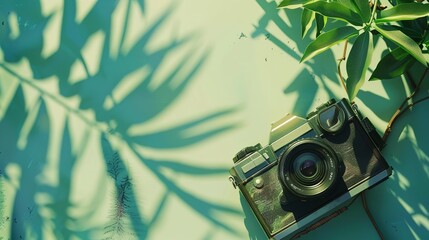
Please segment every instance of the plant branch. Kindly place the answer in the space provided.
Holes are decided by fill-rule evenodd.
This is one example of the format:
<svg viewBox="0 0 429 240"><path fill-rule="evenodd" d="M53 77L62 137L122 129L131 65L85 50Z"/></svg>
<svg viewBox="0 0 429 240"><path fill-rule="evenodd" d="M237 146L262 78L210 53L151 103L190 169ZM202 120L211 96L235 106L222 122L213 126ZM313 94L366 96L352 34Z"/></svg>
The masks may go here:
<svg viewBox="0 0 429 240"><path fill-rule="evenodd" d="M340 78L340 82L342 85L342 86L346 93L347 95L347 89L345 84L345 80L342 75L341 68L341 63L346 60L346 54L348 45L348 41L345 41L343 52L343 54L341 58L340 58L337 66L339 78Z"/></svg>
<svg viewBox="0 0 429 240"><path fill-rule="evenodd" d="M371 25L375 18L375 14L377 9L378 1L379 0L375 0L375 1L372 6L372 11L370 20L368 24L369 25ZM371 6L372 1L368 4L370 4L370 8Z"/></svg>
<svg viewBox="0 0 429 240"><path fill-rule="evenodd" d="M425 68L425 69L420 79L413 92L405 99L404 100L396 111L391 118L388 123L385 131L383 137L384 142L386 142L389 135L392 129L393 124L394 124L399 116L400 116L407 110L418 103L423 101L427 98L429 98L429 96L419 100L413 103L406 105L406 103L416 95L420 89L420 86L426 76L428 72L429 68Z"/></svg>
<svg viewBox="0 0 429 240"><path fill-rule="evenodd" d="M386 141L388 136L390 133L393 125L399 117L412 107L426 100L429 100L429 96L427 96L425 97L407 105L400 111L395 112L394 116L393 116L389 122L389 124L383 137L383 140Z"/></svg>

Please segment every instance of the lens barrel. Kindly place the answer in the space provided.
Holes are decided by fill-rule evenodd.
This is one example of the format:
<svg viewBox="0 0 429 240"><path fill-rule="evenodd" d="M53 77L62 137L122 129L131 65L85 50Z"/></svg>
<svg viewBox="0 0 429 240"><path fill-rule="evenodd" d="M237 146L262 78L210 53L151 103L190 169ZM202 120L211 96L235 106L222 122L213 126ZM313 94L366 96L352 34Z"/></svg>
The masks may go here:
<svg viewBox="0 0 429 240"><path fill-rule="evenodd" d="M304 199L317 197L328 191L335 182L338 171L338 162L336 154L330 146L319 140L313 139L304 139L293 143L283 152L280 158L278 172L279 170L279 179L286 190L299 197Z"/></svg>

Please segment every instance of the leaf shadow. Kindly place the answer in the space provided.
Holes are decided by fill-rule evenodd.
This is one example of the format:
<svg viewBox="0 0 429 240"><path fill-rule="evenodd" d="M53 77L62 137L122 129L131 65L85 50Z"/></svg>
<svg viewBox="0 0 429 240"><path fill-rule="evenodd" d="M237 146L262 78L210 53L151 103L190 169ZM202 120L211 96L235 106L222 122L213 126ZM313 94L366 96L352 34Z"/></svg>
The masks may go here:
<svg viewBox="0 0 429 240"><path fill-rule="evenodd" d="M278 10L276 1L264 0L257 0L257 2L263 10L264 14L259 20L252 35L254 37L265 35L266 39L270 41L289 56L293 57L297 62L300 61L303 52L310 41L309 33L305 38L301 38L301 9ZM331 50L329 50L311 60L303 63L303 69L294 79L284 90L284 94L289 94L294 93L298 94L298 98L297 102L305 102L301 104L294 106L293 114L304 116L311 110L311 104L315 102L316 93L322 88L331 98L338 98L337 94L330 90L328 83L340 86L340 82L334 80L339 78L336 76L337 62ZM269 24L273 24L280 30L282 34L278 33L270 32ZM336 26L337 22L333 22L329 25ZM283 12L286 17L281 17ZM323 62L322 65L317 63Z"/></svg>
<svg viewBox="0 0 429 240"><path fill-rule="evenodd" d="M69 239L77 236L83 239L89 238L91 234L90 230L81 227L80 219L89 219L95 215L97 206L101 199L98 199L88 206L86 207L72 201L73 175L81 153L86 146L85 140L80 147L75 153L72 148L71 129L68 118L66 119L63 131L57 173L58 182L57 186L49 186L45 185L41 186L40 192L50 195L49 201L41 205L54 213L51 217L46 220L52 228L52 231L56 239ZM70 216L70 211L76 208L85 208L85 214L78 216ZM89 135L86 131L84 139Z"/></svg>
<svg viewBox="0 0 429 240"><path fill-rule="evenodd" d="M40 214L40 209L38 203L36 203L36 196L40 189L37 179L40 178L46 163L49 140L49 120L45 103L41 98L40 103L36 108L37 113L35 121L29 133L26 146L21 151L17 151L17 158L15 162L20 167L21 173L19 180L20 184L17 190L13 207L12 214L11 239L21 239L25 238L44 239L43 230L43 218ZM31 156L30 158L25 156Z"/></svg>
<svg viewBox="0 0 429 240"><path fill-rule="evenodd" d="M417 106L410 112L405 114L402 118L398 119L397 124L389 137L389 143L384 151L392 159L391 164L394 169L394 173L392 179L384 183L380 191L370 191L368 197L374 209L378 209L375 212L376 219L383 229L386 238L393 238L397 237L413 239L418 238L423 239L428 237L428 229L429 215L427 211L429 204L425 189L429 182L429 150L426 143L426 137L429 132L424 119L425 117L429 117L424 106ZM417 115L420 117L413 117Z"/></svg>
<svg viewBox="0 0 429 240"><path fill-rule="evenodd" d="M216 216L221 213L238 216L242 213L237 209L233 208L229 206L211 202L200 197L194 195L190 193L176 184L162 173L159 163L160 161L147 159L142 156L139 156L142 162L145 162L146 166L164 183L169 190L169 194L173 194L180 198L183 202L190 207L192 207L195 211L218 227L234 235L239 236L239 232L238 231L222 221L222 220ZM170 162L167 160L163 160L161 163Z"/></svg>
<svg viewBox="0 0 429 240"><path fill-rule="evenodd" d="M41 169L47 165L47 149L49 145L49 131L52 126L48 120L44 124L45 132L39 133L46 138L41 140L34 139L33 128L26 140L33 153L29 149L21 153L16 148L22 129L29 117L27 111L21 85L34 81L43 81L48 78L56 78L60 95L67 99L77 97L81 100L78 108L68 113L75 114L88 109L95 113L96 125L108 125L110 134L121 136L129 146L140 145L158 150L184 148L199 143L237 127L236 123L226 123L211 128L203 127L208 123L216 122L225 117L233 115L237 111L234 107L202 115L182 124L170 126L162 131L129 136L129 129L134 126L148 122L158 116L172 105L184 92L196 78L197 74L203 67L208 56L207 49L198 55L195 49L187 51L185 55L163 79L159 79L158 73L166 63L170 55L176 51L183 50L196 36L192 34L179 39L173 39L163 47L154 51L148 45L164 27L166 22L173 12L174 5L165 10L142 34L134 44L127 50L124 42L128 35L130 12L134 1L144 14L144 0L128 0L117 55L110 50L115 47L111 41L113 16L118 7L119 1L113 0L97 1L82 20L77 20L77 0L64 1L59 44L58 49L48 56L42 55L42 50L46 43L44 36L48 22L52 20L51 16L43 16L41 1L24 1L18 4L9 0L0 11L2 17L8 20L11 14L18 15L19 38L10 37L11 25L7 20L0 36L0 47L5 53L5 66L26 58L32 71L32 79L24 82L20 74L10 69L9 74L21 81L4 117L0 120L0 129L7 133L8 139L1 137L2 149L11 149L8 161L0 163L0 169L4 169L21 157L25 159L37 159ZM32 228L39 239L43 236L42 227L50 222L57 237L66 239L75 236L85 238L91 237L91 227L86 226L86 230L65 228L65 222L71 222L79 227L95 212L97 199L93 199L91 206L86 215L75 218L68 215L67 208L79 207L78 203L70 202L74 168L79 156L71 151L72 145L69 125L67 120L61 142L58 186L50 187L31 182L27 187L22 185L41 172L27 170L27 166L19 165L25 177L19 181L22 188L18 190L13 207L17 220L24 222L30 218L19 210L23 206L31 206L33 214L40 211L35 208L46 207L53 211L55 216L50 218L37 215L37 221L32 221L25 224L14 224L11 236L13 240L28 228ZM235 230L223 223L218 213L233 215L239 214L238 210L214 203L194 195L186 191L160 172L160 168L168 168L189 176L226 175L226 169L188 165L174 160L141 161L158 179L167 189L157 211L151 219L145 219L138 213L143 204L139 203L132 187L127 187L127 207L137 210L131 220L131 228L139 239L146 239L150 230L149 225L155 225L162 213L169 196L172 192L203 218L215 227L219 227L233 234L237 234ZM101 45L101 56L98 63L100 68L93 74L84 50L94 36L101 33L104 37ZM146 68L150 72L145 76L138 79L139 83L120 99L114 99L114 93L129 75ZM42 89L38 89L43 97L40 113L47 117L44 101L57 101L50 93L44 94ZM52 201L43 206L33 201L35 195L40 193L47 194ZM77 81L71 79L74 65L82 66L85 76ZM155 82L162 82L156 89L150 86ZM107 167L109 157L105 154L104 159ZM110 107L105 106L106 102L113 99ZM96 230L97 226L91 226Z"/></svg>
<svg viewBox="0 0 429 240"><path fill-rule="evenodd" d="M4 213L5 211L5 193L3 185L3 172L0 168L0 231L4 231L3 229L7 220L6 221L6 217Z"/></svg>
<svg viewBox="0 0 429 240"><path fill-rule="evenodd" d="M387 123L393 115L395 111L396 111L400 104L399 100L406 99L407 95L404 88L402 81L398 79L391 79L393 80L382 81L382 86L387 94L387 97L383 97L370 91L364 90L361 89L358 94L363 103L368 107L381 119Z"/></svg>

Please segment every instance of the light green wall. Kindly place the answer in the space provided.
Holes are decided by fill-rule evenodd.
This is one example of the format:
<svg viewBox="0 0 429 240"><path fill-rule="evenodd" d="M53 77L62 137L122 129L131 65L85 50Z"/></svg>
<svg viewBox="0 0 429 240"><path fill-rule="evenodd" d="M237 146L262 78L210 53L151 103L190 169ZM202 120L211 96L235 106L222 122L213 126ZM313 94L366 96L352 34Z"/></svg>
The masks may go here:
<svg viewBox="0 0 429 240"><path fill-rule="evenodd" d="M69 239L133 239L261 239L263 233L246 207L242 207L238 193L228 181L228 170L232 165L232 156L243 147L257 143L267 144L270 124L288 112L302 116L330 98L345 97L336 73L337 59L341 57L343 45L339 45L303 65L298 62L309 39L300 37L300 10L278 11L274 2L229 0L209 1L185 0L124 0L118 1L2 0L0 8L0 190L5 202L0 198L0 239ZM401 117L396 124L383 154L395 170L392 178L368 192L369 206L387 239L427 239L429 235L429 198L426 190L429 183L429 149L426 139L429 134L427 103L422 103ZM405 91L401 79L384 82L367 82L356 100L362 110L382 133L391 116L409 91ZM358 200L348 211L301 239L378 239ZM113 235L121 224L125 228L119 236ZM427 82L421 96L428 93ZM374 65L380 54L374 56Z"/></svg>

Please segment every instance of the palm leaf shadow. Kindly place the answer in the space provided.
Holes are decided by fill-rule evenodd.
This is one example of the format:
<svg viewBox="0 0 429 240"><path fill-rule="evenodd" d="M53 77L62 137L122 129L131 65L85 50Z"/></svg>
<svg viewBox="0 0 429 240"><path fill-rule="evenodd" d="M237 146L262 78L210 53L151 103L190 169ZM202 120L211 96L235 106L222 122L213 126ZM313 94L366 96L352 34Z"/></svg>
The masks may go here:
<svg viewBox="0 0 429 240"><path fill-rule="evenodd" d="M61 27L60 45L57 51L47 58L40 56L44 41L36 41L29 45L6 38L8 44L15 44L17 49L27 49L22 52L13 52L8 60L12 63L17 59L24 58L28 59L35 81L54 76L58 79L59 92L65 97L79 96L81 100L79 110L92 109L95 113L98 123L116 121L118 125L111 131L122 136L130 146L136 144L147 145L155 149L178 148L195 144L236 127L236 124L227 124L209 129L203 128L204 124L216 122L219 118L228 116L234 113L234 109L222 110L158 133L152 133L147 135L129 136L127 130L134 125L144 123L157 116L171 105L186 89L205 63L207 52L197 57L195 62L190 61L191 52L177 65L154 91L149 88L150 83L155 81L156 72L165 61L170 53L180 48L191 39L193 35L172 41L164 47L153 52L146 51L147 45L154 37L175 7L168 8L128 51L120 51L116 58L110 54L111 43L109 37L105 37L103 44L99 71L90 75L89 67L82 53L84 47L95 33L101 32L106 36L110 36L112 16L118 1L97 1L81 22L76 21L76 0L64 1L64 10ZM59 170L61 174L59 188L51 188L44 186L20 189L17 196L32 197L38 192L48 193L54 201L46 206L58 214L51 220L57 236L66 238L71 235L89 237L89 231L73 231L60 226L65 222L70 221L77 224L83 218L75 219L67 215L66 209L74 206L70 199L70 179L77 156L71 153L69 132L65 128L61 148L62 155ZM215 213L223 212L234 215L239 214L238 210L208 202L185 191L159 172L160 168L169 168L187 175L194 175L202 177L202 173L213 174L227 174L223 169L217 168L213 169L183 164L176 160L160 161L159 167L153 162L141 161L152 170L162 183L179 197L197 212L213 224L236 234L235 230L225 225ZM27 116L21 86L15 92L15 97L9 106L14 108L14 112L9 110L0 123L7 133L13 129L13 134L8 134L8 139L0 139L10 149L14 149L21 129ZM111 109L104 109L103 103L127 75L145 67L149 69L149 75L132 91L120 101L115 103ZM140 215L131 218L131 227L140 239L146 239L148 232L148 224L155 225L170 194L166 194L157 211L147 224ZM76 83L69 82L72 66L77 62L82 63L87 75ZM33 213L38 212L36 203L15 199L14 214L18 215L18 208L23 204L30 204ZM132 189L128 187L129 206L138 212L139 205ZM44 219L39 216L38 221L28 223L40 237ZM35 14L31 11L21 12L29 17L42 15L39 1L36 1ZM31 154L28 150L18 156L31 156L46 160L46 153L39 150L40 156ZM41 37L46 25L41 24L39 28L33 30L31 34ZM36 142L46 147L48 139L38 142L29 137L29 147L33 148ZM24 230L14 223L13 237L17 237ZM127 13L122 39L125 38L129 15ZM10 162L0 162L0 169L4 169ZM2 35L1 46L3 50L7 48ZM144 1L140 0L137 1L143 12ZM28 176L36 177L38 171L32 171ZM13 5L9 11L16 11ZM41 110L46 111L44 103ZM13 74L20 80L19 74ZM20 159L12 155L11 159ZM44 160L38 163L45 165ZM123 47L123 39L119 45ZM172 88L173 82L178 84ZM21 166L22 170L28 166ZM166 139L171 139L162 143Z"/></svg>
<svg viewBox="0 0 429 240"><path fill-rule="evenodd" d="M52 224L54 233L57 239L70 239L73 235L73 231L67 227L69 223L75 220L66 214L70 208L73 207L73 203L70 201L71 187L71 182L73 170L76 163L76 156L72 153L70 136L69 127L68 121L66 120L61 143L62 144L60 154L61 154L60 159L58 170L58 186L47 191L51 196L55 196L57 198L52 200L52 203L46 205L56 214L52 220Z"/></svg>
<svg viewBox="0 0 429 240"><path fill-rule="evenodd" d="M158 169L168 169L176 173L181 174L187 174L197 176L202 175L200 176L217 175L222 174L229 170L228 168L218 167L216 168L212 167L210 168L198 166L182 163L172 160L153 160L145 159L145 163L146 162L150 165L157 166Z"/></svg>
<svg viewBox="0 0 429 240"><path fill-rule="evenodd" d="M37 239L43 239L43 218L40 214L39 205L35 202L37 193L41 186L38 180L46 163L49 140L49 127L50 125L46 107L43 99L40 99L40 106L36 109L37 113L36 119L27 139L27 144L23 150L14 149L18 160L14 162L20 166L21 172L20 186L16 193L13 205L12 216L11 239L21 239L25 237L29 237ZM25 236L28 230L32 235L30 236ZM31 158L27 158L24 156L31 156ZM19 103L23 99L17 100Z"/></svg>
<svg viewBox="0 0 429 240"><path fill-rule="evenodd" d="M28 116L25 103L24 94L21 86L18 86L10 103L0 123L0 139L1 155L4 160L0 161L0 169L4 171L7 165L13 161L17 159L16 143L18 142L20 132L23 125ZM10 179L7 174L5 174L6 181Z"/></svg>
<svg viewBox="0 0 429 240"><path fill-rule="evenodd" d="M88 219L94 215L96 207L94 206L86 208L86 216L73 217L69 215L69 211L74 208L79 206L71 201L71 193L73 174L79 156L79 152L83 152L81 150L74 153L72 149L71 130L68 119L66 120L61 143L58 171L58 185L54 187L46 186L40 191L47 193L52 198L50 202L46 204L46 207L56 214L50 219L50 225L57 240L58 239L69 239L75 236L77 236L83 239L88 239L90 235L90 231L82 228L79 224L79 219ZM81 145L84 146L85 142Z"/></svg>
<svg viewBox="0 0 429 240"><path fill-rule="evenodd" d="M2 24L0 28L0 46L4 54L4 59L8 62L17 62L24 58L31 60L31 65L41 59L41 54L43 47L44 40L43 39L43 32L51 16L42 16L42 9L40 1L25 0L18 3L12 0L3 0L0 6L0 19L2 20ZM18 19L19 36L12 38L12 30L8 21L11 12L15 12Z"/></svg>
<svg viewBox="0 0 429 240"><path fill-rule="evenodd" d="M71 86L72 89L76 89L76 93L82 97L80 108L85 109L90 108L95 110L97 115L97 119L101 121L118 118L122 121L128 118L120 118L124 112L132 117L128 126L145 120L142 115L138 115L137 112L130 114L130 104L126 104L128 99L133 99L132 93L128 93L128 95L110 111L100 107L106 99L127 75L145 67L149 69L149 76L142 80L139 86L137 86L133 91L142 90L138 94L148 94L153 93L147 90L147 86L150 78L165 59L169 52L173 51L182 45L187 40L181 40L175 41L164 47L154 52L147 52L146 46L167 19L171 13L170 8L157 19L153 25L149 27L136 43L126 52L120 49L117 57L112 56L110 51L111 45L110 39L106 38L103 47L100 63L100 68L98 72L92 76L88 75L87 78ZM93 88L98 88L98 94L93 94ZM127 26L123 26L124 30L125 35ZM70 86L64 85L67 89ZM126 108L121 112L120 110ZM124 17L129 18L129 16Z"/></svg>
<svg viewBox="0 0 429 240"><path fill-rule="evenodd" d="M64 1L63 15L61 27L60 43L57 51L47 58L42 60L36 59L32 60L32 65L38 68L33 70L34 79L43 79L52 76L58 77L59 81L60 93L64 96L72 96L77 94L78 88L68 82L70 75L71 68L75 62L79 62L83 65L87 75L90 76L88 66L82 54L82 50L89 40L92 35L98 32L102 32L107 35L110 31L111 27L111 19L118 2L110 0L102 1L97 1L90 11L81 22L76 22L77 12L77 4L76 0Z"/></svg>
<svg viewBox="0 0 429 240"><path fill-rule="evenodd" d="M1 229L3 229L6 222L6 216L4 215L5 209L5 195L3 187L3 172L0 168L0 231L4 231Z"/></svg>
<svg viewBox="0 0 429 240"><path fill-rule="evenodd" d="M0 171L2 171L2 177L7 181L11 182L11 177L5 171L7 166L12 163L17 163L17 160L21 154L20 152L16 150L16 144L18 141L22 126L24 122L28 115L25 105L24 95L21 86L18 86L12 99L9 105L4 114L2 121L0 121L0 132L3 134L0 134L0 150L1 154L0 165ZM17 220L15 216L15 219L8 216L3 216L0 220L0 225L5 224L13 219L14 224ZM24 205L19 207L21 207L25 209Z"/></svg>
<svg viewBox="0 0 429 240"><path fill-rule="evenodd" d="M228 206L210 202L205 200L190 193L186 191L176 184L162 173L159 165L157 160L149 160L149 161L139 154L134 150L136 154L140 157L141 161L145 163L160 180L169 190L170 194L174 193L178 197L186 204L193 209L202 216L215 225L225 230L234 235L239 236L239 232L235 229L222 222L222 220L215 216L222 212L231 215L241 216L241 212L237 209Z"/></svg>
<svg viewBox="0 0 429 240"><path fill-rule="evenodd" d="M134 89L120 102L115 104L106 114L111 119L115 119L118 123L119 132L120 131L128 129L131 125L145 122L155 117L177 99L190 83L194 76L200 69L203 64L206 56L203 56L198 59L196 64L182 77L178 76L179 72L188 65L188 59L183 59L167 77L163 80L161 85L154 90L150 90L150 84L156 80L155 77L156 71L152 71L141 83L141 84ZM147 57L151 60L150 66L156 70L167 56L167 54L181 46L186 40L180 40L172 43L168 46ZM180 83L177 86L173 87L172 81ZM129 113L133 111L133 115Z"/></svg>
<svg viewBox="0 0 429 240"><path fill-rule="evenodd" d="M224 125L210 129L204 130L196 133L192 133L192 130L199 127L201 125L218 120L221 117L227 116L236 111L233 109L225 110L213 113L192 121L176 126L170 128L166 130L158 131L154 133L150 133L142 135L130 136L130 141L139 144L143 146L155 148L179 148L187 146L198 143L206 139L234 128L238 126L236 124L232 124Z"/></svg>

